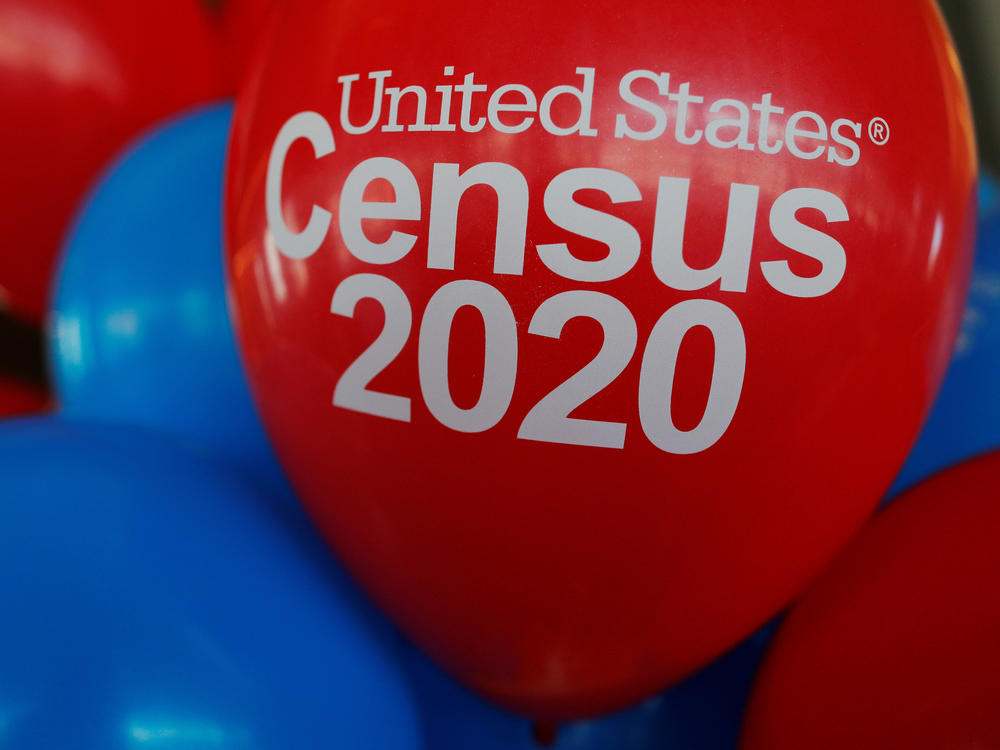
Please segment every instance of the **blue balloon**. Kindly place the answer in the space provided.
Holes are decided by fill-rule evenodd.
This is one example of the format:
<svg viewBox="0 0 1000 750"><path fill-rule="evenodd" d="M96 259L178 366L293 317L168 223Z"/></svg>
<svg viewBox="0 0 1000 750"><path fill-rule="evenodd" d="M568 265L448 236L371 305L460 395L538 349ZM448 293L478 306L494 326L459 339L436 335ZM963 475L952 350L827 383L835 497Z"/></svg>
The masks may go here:
<svg viewBox="0 0 1000 750"><path fill-rule="evenodd" d="M611 715L590 720L563 723L552 730L545 727L542 731L530 721L492 707L460 686L414 649L408 649L406 662L423 718L427 750L539 750L545 746L555 750L736 750L743 711L756 669L774 629L769 625L722 658L679 685L632 708Z"/></svg>
<svg viewBox="0 0 1000 750"><path fill-rule="evenodd" d="M980 222L992 222L1000 213L1000 185L991 174L983 170L980 176L978 194L978 205Z"/></svg>
<svg viewBox="0 0 1000 750"><path fill-rule="evenodd" d="M66 415L150 426L205 443L221 454L280 480L281 475L252 402L238 356L225 298L221 225L224 163L232 106L221 103L172 120L135 143L112 164L88 198L64 248L49 324L51 365L61 406Z"/></svg>
<svg viewBox="0 0 1000 750"><path fill-rule="evenodd" d="M301 517L265 496L248 479L172 442L170 438L137 428L89 424L52 417L0 423L0 471L4 489L0 520L0 746L14 750L171 750L415 750L422 746L416 706L398 660L397 644L384 635L343 581L321 543Z"/></svg>
<svg viewBox="0 0 1000 750"><path fill-rule="evenodd" d="M984 176L981 180L978 237L969 294L960 331L945 380L917 441L886 497L891 498L921 480L972 456L1000 447L1000 194L994 181Z"/></svg>

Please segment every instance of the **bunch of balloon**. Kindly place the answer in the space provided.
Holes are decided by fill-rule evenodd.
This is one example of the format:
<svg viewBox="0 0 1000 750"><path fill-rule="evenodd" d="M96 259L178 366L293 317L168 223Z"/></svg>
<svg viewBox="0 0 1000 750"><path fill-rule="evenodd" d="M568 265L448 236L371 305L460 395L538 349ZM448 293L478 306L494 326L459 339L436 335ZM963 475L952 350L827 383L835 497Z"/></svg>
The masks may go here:
<svg viewBox="0 0 1000 750"><path fill-rule="evenodd" d="M44 371L41 323L46 307L54 261L71 217L90 182L113 153L143 128L178 109L218 96L221 91L216 42L210 24L197 0L150 0L140 3L123 0L0 0L0 100L4 105L0 123L0 162L3 166L0 199L0 417L47 410L51 403Z"/></svg>
<svg viewBox="0 0 1000 750"><path fill-rule="evenodd" d="M224 0L214 22L202 0L0 0L0 92L15 106L1 124L0 303L26 331L46 315L58 415L0 424L0 469L10 496L0 503L0 597L12 603L0 621L0 744L22 748L327 748L395 750L731 750L771 621L849 541L894 477L942 378L961 315L971 256L976 165L968 103L948 35L933 0L885 0L877 15L863 2L511 1L495 8L449 0ZM898 592L899 610L943 626L909 634L955 637L938 608L944 593L922 610L896 573L916 548L959 541L973 547L937 580L975 563L983 538L967 527L981 497L944 518L942 543L927 532L940 500L916 522L877 521L857 558ZM770 748L771 707L792 712L786 669L813 657L779 642L758 690L744 742ZM966 644L989 658L935 664L944 692L959 696L965 683L991 697L979 667L995 667L983 630ZM975 493L995 470L991 461L936 490ZM971 716L974 743L994 739L975 702L934 724ZM316 530L412 643L378 614L330 555ZM882 616L869 601L812 593L820 605ZM894 688L873 655L841 665ZM804 644L812 627L807 603L781 638ZM958 585L954 606L968 620L977 603ZM959 352L982 330L968 313ZM238 86L238 106L205 103ZM52 258L68 226L55 279ZM996 625L990 598L983 627Z"/></svg>
<svg viewBox="0 0 1000 750"><path fill-rule="evenodd" d="M385 748L415 750L421 741L409 687L397 663L397 636L370 608L334 563L296 507L270 450L243 378L226 309L221 246L222 175L231 106L224 103L177 116L131 145L106 171L85 203L65 245L51 311L50 356L62 412L57 419L8 424L0 435L5 473L17 499L3 509L4 576L0 589L26 605L6 620L0 662L8 671L4 697L16 719L10 730L22 747L133 747L156 741L189 748ZM68 683L58 677L66 669L75 677ZM72 619L57 614L85 611Z"/></svg>
<svg viewBox="0 0 1000 750"><path fill-rule="evenodd" d="M945 380L917 441L888 494L889 499L921 480L956 463L1000 446L1000 392L997 388L997 375L1000 371L1000 192L994 179L984 172L981 177L979 196L980 215L974 265L962 324Z"/></svg>
<svg viewBox="0 0 1000 750"><path fill-rule="evenodd" d="M318 527L361 584L415 643L462 684L510 711L547 722L598 715L633 705L689 676L753 633L802 591L868 518L902 464L945 371L961 315L973 250L976 155L966 90L944 22L932 0L904 0L825 3L518 0L488 7L448 0L299 0L273 19L263 60L240 90L231 141L227 193L228 276L247 373L275 450Z"/></svg>

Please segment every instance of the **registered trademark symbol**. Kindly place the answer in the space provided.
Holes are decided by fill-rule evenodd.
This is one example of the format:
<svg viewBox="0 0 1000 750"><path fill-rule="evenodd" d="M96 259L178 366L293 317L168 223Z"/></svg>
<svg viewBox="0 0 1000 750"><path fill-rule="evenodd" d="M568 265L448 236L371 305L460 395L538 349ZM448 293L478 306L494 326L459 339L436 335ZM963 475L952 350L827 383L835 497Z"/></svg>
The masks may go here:
<svg viewBox="0 0 1000 750"><path fill-rule="evenodd" d="M886 120L880 117L876 117L869 122L868 131L869 136L873 143L880 146L885 144L889 141L890 135L890 129Z"/></svg>

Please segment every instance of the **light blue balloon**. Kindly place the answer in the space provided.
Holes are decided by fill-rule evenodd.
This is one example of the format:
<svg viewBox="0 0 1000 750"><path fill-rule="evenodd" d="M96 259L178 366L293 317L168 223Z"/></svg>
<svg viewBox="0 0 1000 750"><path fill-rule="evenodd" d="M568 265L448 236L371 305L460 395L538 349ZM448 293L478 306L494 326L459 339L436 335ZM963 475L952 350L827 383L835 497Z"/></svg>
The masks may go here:
<svg viewBox="0 0 1000 750"><path fill-rule="evenodd" d="M232 106L222 103L173 119L135 143L112 164L91 193L66 242L49 322L51 366L61 407L66 415L150 426L196 441L279 481L281 476L252 401L241 367L227 311L224 283L221 219L224 163Z"/></svg>
<svg viewBox="0 0 1000 750"><path fill-rule="evenodd" d="M1000 446L1000 192L995 181L984 175L981 179L978 236L969 294L960 331L946 377L932 409L913 448L887 496L891 498L921 480L971 457Z"/></svg>
<svg viewBox="0 0 1000 750"><path fill-rule="evenodd" d="M397 659L397 647L343 579L313 531L296 513L267 497L242 475L183 449L166 437L145 430L41 418L0 423L0 472L4 487L0 518L0 748L16 750L419 750L422 742L412 695Z"/></svg>
<svg viewBox="0 0 1000 750"><path fill-rule="evenodd" d="M674 688L619 713L583 721L565 722L557 726L550 750L736 750L742 716L753 678L774 627L768 626L716 662ZM406 665L414 686L423 719L427 750L542 750L533 722L495 708L469 692L437 668L412 647L407 652Z"/></svg>

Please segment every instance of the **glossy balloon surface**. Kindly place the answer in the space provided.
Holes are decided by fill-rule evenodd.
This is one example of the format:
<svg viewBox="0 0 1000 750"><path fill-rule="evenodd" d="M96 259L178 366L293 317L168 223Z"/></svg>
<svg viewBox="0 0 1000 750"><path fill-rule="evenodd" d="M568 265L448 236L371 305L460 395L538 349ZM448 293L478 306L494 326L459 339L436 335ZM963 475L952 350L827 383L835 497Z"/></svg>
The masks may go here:
<svg viewBox="0 0 1000 750"><path fill-rule="evenodd" d="M914 447L889 493L893 497L915 483L959 462L1000 446L1000 392L997 388L997 377L1000 372L1000 198L995 181L984 175L980 188L980 218L974 264L969 293L959 334L946 377L929 416Z"/></svg>
<svg viewBox="0 0 1000 750"><path fill-rule="evenodd" d="M424 3L303 0L281 14L268 55L238 100L227 187L229 275L248 372L276 451L314 519L355 575L412 638L461 681L510 709L549 719L599 713L636 702L703 666L765 623L828 562L873 508L903 461L942 377L960 317L971 260L976 160L965 88L943 21L931 0L813 4L794 2L514 2L490 7L437 0Z"/></svg>
<svg viewBox="0 0 1000 750"><path fill-rule="evenodd" d="M380 638L307 524L243 480L165 439L137 430L42 419L0 424L0 467L5 481L0 512L0 596L5 603L0 625L0 706L3 747L13 750L48 748L111 750L155 747L191 750L296 749L415 750L420 747L415 709L389 643Z"/></svg>
<svg viewBox="0 0 1000 750"><path fill-rule="evenodd" d="M29 318L40 319L46 307L54 259L77 204L106 161L136 132L175 111L221 95L217 41L208 18L199 0L0 0L0 97L4 104L0 127L0 157L4 178L0 183L0 286L4 303Z"/></svg>
<svg viewBox="0 0 1000 750"><path fill-rule="evenodd" d="M235 91L255 59L254 54L267 27L268 15L276 0L226 0L222 3L219 20L222 36L223 67L229 84Z"/></svg>
<svg viewBox="0 0 1000 750"><path fill-rule="evenodd" d="M230 105L216 105L173 119L132 145L106 172L85 205L64 250L50 321L50 359L62 409L69 415L151 426L194 440L273 478L281 476L249 394L237 352L227 310L223 272L221 205L225 152L232 111Z"/></svg>
<svg viewBox="0 0 1000 750"><path fill-rule="evenodd" d="M996 678L1000 665L1000 588L1000 553L996 542L1000 519L996 488L1000 479L1000 454L993 453L935 476L902 495L856 539L786 618L768 652L750 699L742 750L879 750L890 747L929 750L1000 747L1000 687Z"/></svg>

